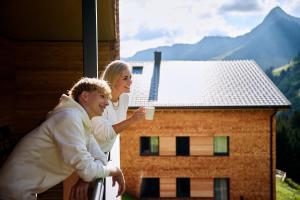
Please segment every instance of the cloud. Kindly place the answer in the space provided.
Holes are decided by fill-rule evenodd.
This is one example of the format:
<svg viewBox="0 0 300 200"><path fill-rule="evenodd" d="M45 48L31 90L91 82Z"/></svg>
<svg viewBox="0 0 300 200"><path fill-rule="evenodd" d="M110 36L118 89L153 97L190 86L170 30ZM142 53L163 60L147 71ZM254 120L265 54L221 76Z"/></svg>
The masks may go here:
<svg viewBox="0 0 300 200"><path fill-rule="evenodd" d="M221 13L232 12L236 12L234 11L241 12L251 12L261 10L261 6L259 2L256 0L247 1L241 0L235 0L233 1L225 4L220 7L220 11Z"/></svg>
<svg viewBox="0 0 300 200"><path fill-rule="evenodd" d="M295 14L297 6L299 10L300 0L253 0L249 1L237 0L212 0L208 1L192 0L120 0L120 23L121 45L121 56L124 57L132 56L137 51L149 48L165 45L171 45L175 43L195 43L201 40L204 36L215 35L229 36L233 37L247 33L253 28L259 24L272 8L276 6L280 6L289 13L293 11Z"/></svg>
<svg viewBox="0 0 300 200"><path fill-rule="evenodd" d="M283 9L284 10L288 13L298 17L300 17L300 0L280 0L280 5Z"/></svg>
<svg viewBox="0 0 300 200"><path fill-rule="evenodd" d="M143 26L141 26L138 31L137 34L132 37L133 38L134 38L141 41L150 40L157 39L155 38L160 38L165 36L169 36L171 35L167 29L160 29L162 28L156 29L151 29L147 27Z"/></svg>

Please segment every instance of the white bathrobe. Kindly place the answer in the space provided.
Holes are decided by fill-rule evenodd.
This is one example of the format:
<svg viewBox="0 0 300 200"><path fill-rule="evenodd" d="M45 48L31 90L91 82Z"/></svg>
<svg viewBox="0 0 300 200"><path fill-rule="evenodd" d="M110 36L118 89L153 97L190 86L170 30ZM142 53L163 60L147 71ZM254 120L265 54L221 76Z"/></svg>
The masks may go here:
<svg viewBox="0 0 300 200"><path fill-rule="evenodd" d="M11 199L21 200L36 199L36 193L41 193L59 183L68 177L72 172L76 171L81 178L86 181L91 181L97 178L108 176L109 172L106 166L107 163L105 155L99 147L92 133L91 125L91 121L83 107L71 98L63 94L60 102L49 115L46 121L28 134L21 140L7 160L0 171L0 199L10 200Z"/></svg>

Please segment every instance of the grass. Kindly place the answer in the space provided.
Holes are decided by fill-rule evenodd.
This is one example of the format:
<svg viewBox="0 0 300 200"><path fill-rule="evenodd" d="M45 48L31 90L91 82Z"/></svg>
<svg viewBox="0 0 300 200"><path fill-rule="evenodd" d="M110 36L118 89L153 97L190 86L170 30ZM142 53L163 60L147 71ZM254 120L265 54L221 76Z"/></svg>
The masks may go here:
<svg viewBox="0 0 300 200"><path fill-rule="evenodd" d="M290 64L286 64L286 65L279 67L273 70L272 72L274 76L278 76L282 73L281 72L285 70L285 71L292 65Z"/></svg>
<svg viewBox="0 0 300 200"><path fill-rule="evenodd" d="M276 200L300 200L300 189L296 189L291 187L288 183L284 181L285 182L280 181L280 179L276 179Z"/></svg>
<svg viewBox="0 0 300 200"><path fill-rule="evenodd" d="M272 71L272 74L275 76L280 76L281 72L284 71L285 71L289 68L293 66L299 62L295 62L293 61L289 63L280 67L276 68Z"/></svg>
<svg viewBox="0 0 300 200"><path fill-rule="evenodd" d="M124 193L126 194L122 195L122 200L138 200L128 194Z"/></svg>

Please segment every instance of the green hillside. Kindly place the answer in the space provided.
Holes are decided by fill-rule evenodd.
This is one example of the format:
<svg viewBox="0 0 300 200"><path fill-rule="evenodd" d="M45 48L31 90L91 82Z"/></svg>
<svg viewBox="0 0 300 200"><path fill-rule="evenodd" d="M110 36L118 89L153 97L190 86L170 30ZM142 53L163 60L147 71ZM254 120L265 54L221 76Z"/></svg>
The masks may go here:
<svg viewBox="0 0 300 200"><path fill-rule="evenodd" d="M293 111L300 111L300 59L300 54L294 58L290 63L278 68L271 68L265 72L267 73L267 74L275 84L291 102L292 104L292 109L289 113L289 114Z"/></svg>
<svg viewBox="0 0 300 200"><path fill-rule="evenodd" d="M295 62L293 59L291 62L280 67L273 69L272 73L274 77L275 76L280 76L281 72L289 70L289 68L293 67L294 66L300 62Z"/></svg>
<svg viewBox="0 0 300 200"><path fill-rule="evenodd" d="M280 68L274 69L270 69L266 71L267 74L270 78L277 86L289 100L292 104L292 108L287 112L282 112L278 113L277 118L277 130L277 136L276 143L277 147L276 151L277 155L276 166L277 168L287 172L296 182L300 183L300 117L300 53L290 63L290 64Z"/></svg>
<svg viewBox="0 0 300 200"><path fill-rule="evenodd" d="M293 64L287 64L280 67L276 68L272 71L273 76L280 76L281 72L284 71L288 70L292 65Z"/></svg>

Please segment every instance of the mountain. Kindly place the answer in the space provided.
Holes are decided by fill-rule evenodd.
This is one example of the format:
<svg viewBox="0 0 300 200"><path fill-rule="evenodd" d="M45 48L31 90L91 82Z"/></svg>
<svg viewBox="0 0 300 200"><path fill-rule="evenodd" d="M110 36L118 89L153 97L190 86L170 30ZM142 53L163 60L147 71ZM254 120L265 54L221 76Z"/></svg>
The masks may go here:
<svg viewBox="0 0 300 200"><path fill-rule="evenodd" d="M162 51L162 60L221 60L244 59L253 59L261 66L266 69L272 66L277 67L289 62L290 59L296 55L300 50L300 19L289 15L283 11L280 7L274 7L264 19L263 22L248 33L237 37L229 37L211 36L205 37L200 41L194 44L175 44L171 46L163 46L149 49L137 52L134 56L124 59L129 61L138 60L153 60L153 51Z"/></svg>
<svg viewBox="0 0 300 200"><path fill-rule="evenodd" d="M296 111L300 113L300 52L298 55L291 60L287 68L283 69L278 73L275 71L279 68L273 69L275 68L270 68L264 72L266 72L266 73L276 86L281 90L284 95L288 98L292 105L292 109L289 110L289 112ZM284 113L288 114L290 113L286 112ZM299 129L300 127L300 123L298 123L299 125Z"/></svg>

